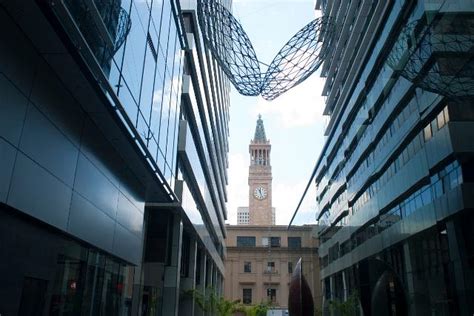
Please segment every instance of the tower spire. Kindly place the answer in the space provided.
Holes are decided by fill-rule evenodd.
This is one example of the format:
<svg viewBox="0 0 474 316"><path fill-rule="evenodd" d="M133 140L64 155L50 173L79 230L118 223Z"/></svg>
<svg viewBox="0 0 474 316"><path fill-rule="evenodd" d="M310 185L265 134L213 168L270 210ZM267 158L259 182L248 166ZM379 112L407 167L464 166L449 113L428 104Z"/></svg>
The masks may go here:
<svg viewBox="0 0 474 316"><path fill-rule="evenodd" d="M261 114L259 114L258 117L256 128L254 136L254 142L259 142L264 143L267 141L265 133L265 131Z"/></svg>

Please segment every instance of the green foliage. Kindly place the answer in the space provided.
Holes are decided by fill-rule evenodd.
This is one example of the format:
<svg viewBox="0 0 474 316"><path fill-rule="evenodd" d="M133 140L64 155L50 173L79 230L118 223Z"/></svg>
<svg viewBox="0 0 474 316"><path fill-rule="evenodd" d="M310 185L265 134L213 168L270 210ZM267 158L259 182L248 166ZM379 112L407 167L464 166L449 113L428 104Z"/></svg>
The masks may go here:
<svg viewBox="0 0 474 316"><path fill-rule="evenodd" d="M329 301L329 306L332 311L337 315L344 316L356 316L359 309L359 301L358 294L355 290L347 299L347 300L343 302L338 300L333 300Z"/></svg>
<svg viewBox="0 0 474 316"><path fill-rule="evenodd" d="M263 303L258 305L250 306L244 305L240 303L240 300L230 301L221 296L219 296L213 288L208 288L205 294L196 289L184 291L183 294L194 299L199 308L204 311L219 316L231 316L237 312L241 312L248 316L266 316L267 310L269 309L269 305Z"/></svg>
<svg viewBox="0 0 474 316"><path fill-rule="evenodd" d="M267 312L269 308L269 305L264 303L260 303L262 304L252 306L248 306L245 311L246 315L247 316L266 316Z"/></svg>
<svg viewBox="0 0 474 316"><path fill-rule="evenodd" d="M230 301L225 299L217 294L213 288L208 288L205 295L200 291L195 289L189 290L184 292L184 295L192 297L196 303L203 311L212 313L212 314L220 316L232 316L237 309L239 305L239 300L234 301Z"/></svg>
<svg viewBox="0 0 474 316"><path fill-rule="evenodd" d="M321 310L317 308L315 310L315 314L313 315L318 316L322 316L323 315L322 310Z"/></svg>

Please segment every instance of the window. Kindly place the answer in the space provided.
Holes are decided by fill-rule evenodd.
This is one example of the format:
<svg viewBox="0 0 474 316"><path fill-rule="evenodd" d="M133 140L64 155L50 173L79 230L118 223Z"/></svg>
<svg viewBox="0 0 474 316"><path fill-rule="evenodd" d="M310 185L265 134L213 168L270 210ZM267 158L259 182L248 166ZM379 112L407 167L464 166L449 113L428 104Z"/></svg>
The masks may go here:
<svg viewBox="0 0 474 316"><path fill-rule="evenodd" d="M288 262L288 273L291 273L289 274L293 273L293 263L292 262Z"/></svg>
<svg viewBox="0 0 474 316"><path fill-rule="evenodd" d="M439 113L437 117L437 124L439 129L441 129L445 124L444 113L443 111Z"/></svg>
<svg viewBox="0 0 474 316"><path fill-rule="evenodd" d="M267 268L266 272L269 273L274 273L276 272L275 267L275 262L267 262Z"/></svg>
<svg viewBox="0 0 474 316"><path fill-rule="evenodd" d="M280 247L280 237L270 237L270 244L272 248L279 247Z"/></svg>
<svg viewBox="0 0 474 316"><path fill-rule="evenodd" d="M247 273L251 273L251 262L246 261L245 263L244 261L244 272Z"/></svg>
<svg viewBox="0 0 474 316"><path fill-rule="evenodd" d="M301 237L288 237L288 248L292 249L296 249L301 248Z"/></svg>
<svg viewBox="0 0 474 316"><path fill-rule="evenodd" d="M255 247L256 245L256 237L254 236L237 236L237 247Z"/></svg>
<svg viewBox="0 0 474 316"><path fill-rule="evenodd" d="M243 296L242 300L243 304L251 304L252 302L252 289L250 288L244 288L243 291Z"/></svg>
<svg viewBox="0 0 474 316"><path fill-rule="evenodd" d="M276 247L280 247L281 245L280 241L280 237L262 237L262 245L263 247L267 247L270 246L274 248Z"/></svg>
<svg viewBox="0 0 474 316"><path fill-rule="evenodd" d="M267 291L267 295L268 301L273 302L271 303L276 303L276 289L272 288L268 288Z"/></svg>
<svg viewBox="0 0 474 316"><path fill-rule="evenodd" d="M431 125L427 125L424 129L424 137L425 141L428 141L432 136Z"/></svg>

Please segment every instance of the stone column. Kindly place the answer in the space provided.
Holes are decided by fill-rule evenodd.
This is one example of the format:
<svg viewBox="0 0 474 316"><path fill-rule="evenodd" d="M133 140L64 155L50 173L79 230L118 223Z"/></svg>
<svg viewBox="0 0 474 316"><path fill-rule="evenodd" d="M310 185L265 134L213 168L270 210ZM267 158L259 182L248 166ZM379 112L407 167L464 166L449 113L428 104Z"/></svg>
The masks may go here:
<svg viewBox="0 0 474 316"><path fill-rule="evenodd" d="M207 256L204 251L201 250L200 263L200 281L198 285L196 282L196 290L197 290L204 295L206 294L206 289L205 285L207 276L207 269L206 264L207 260ZM206 314L198 307L200 306L195 306L195 315L198 316L203 316Z"/></svg>
<svg viewBox="0 0 474 316"><path fill-rule="evenodd" d="M172 224L172 240L170 252L171 259L169 265L165 266L164 276L163 297L162 315L178 316L178 312L180 288L179 289L180 281L180 265L181 259L182 237L183 225L179 216L174 214Z"/></svg>
<svg viewBox="0 0 474 316"><path fill-rule="evenodd" d="M197 242L194 240L190 240L190 247L189 252L190 252L188 269L189 268L187 277L182 277L180 281L180 287L182 291L192 290L196 288L195 280L196 274L197 245ZM179 307L179 316L193 316L195 308L195 300L190 297L181 297Z"/></svg>

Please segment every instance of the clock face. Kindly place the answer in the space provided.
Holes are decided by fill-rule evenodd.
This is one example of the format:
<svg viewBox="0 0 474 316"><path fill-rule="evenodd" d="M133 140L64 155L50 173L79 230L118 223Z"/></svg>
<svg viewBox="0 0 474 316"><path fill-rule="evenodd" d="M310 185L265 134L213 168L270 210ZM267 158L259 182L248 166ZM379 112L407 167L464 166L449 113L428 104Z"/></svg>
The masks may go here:
<svg viewBox="0 0 474 316"><path fill-rule="evenodd" d="M267 194L267 192L265 188L261 187L257 187L254 192L254 195L256 199L262 200L266 198Z"/></svg>

